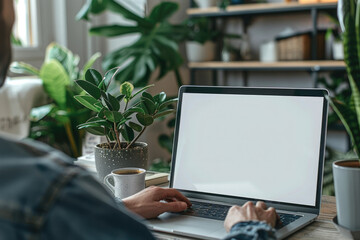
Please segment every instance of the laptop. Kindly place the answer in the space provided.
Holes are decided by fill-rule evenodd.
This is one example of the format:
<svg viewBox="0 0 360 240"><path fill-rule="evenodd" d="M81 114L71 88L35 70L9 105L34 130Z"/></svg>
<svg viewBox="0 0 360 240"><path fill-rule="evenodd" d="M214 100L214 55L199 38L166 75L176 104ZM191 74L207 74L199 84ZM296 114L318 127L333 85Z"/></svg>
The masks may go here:
<svg viewBox="0 0 360 240"><path fill-rule="evenodd" d="M227 210L233 205L242 205L248 201L264 201L268 207L275 207L283 222L276 226L276 236L280 239L284 238L314 221L319 214L321 199L328 108L327 91L323 89L292 89L192 86L182 86L179 91L179 96L172 159L172 166L170 178L170 187L178 190L192 201L193 207L182 213L164 213L157 218L148 221L148 225L151 230L204 239L221 239L227 235L223 225Z"/></svg>

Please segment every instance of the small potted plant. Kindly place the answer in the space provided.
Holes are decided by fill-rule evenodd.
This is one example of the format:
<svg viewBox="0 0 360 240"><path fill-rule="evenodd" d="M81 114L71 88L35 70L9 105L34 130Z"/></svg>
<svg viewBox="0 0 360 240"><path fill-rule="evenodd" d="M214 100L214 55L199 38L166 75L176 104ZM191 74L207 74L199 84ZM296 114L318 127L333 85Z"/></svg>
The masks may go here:
<svg viewBox="0 0 360 240"><path fill-rule="evenodd" d="M183 24L187 27L186 38L187 42L186 43L186 51L187 57L189 62L193 62L210 61L215 59L216 46L215 42L214 42L219 34L220 33L211 28L211 22L206 18L191 18L186 20Z"/></svg>
<svg viewBox="0 0 360 240"><path fill-rule="evenodd" d="M110 93L109 86L114 77L118 73L119 67L109 71L102 77L100 73L94 69L89 69L85 75L85 80L76 80L77 85L84 90L84 94L75 96L75 99L85 107L95 112L97 114L78 126L79 130L84 128L90 133L106 137L107 142L99 144L95 147L95 163L98 174L101 180L114 169L124 167L138 167L146 169L148 164L147 147L147 143L136 142L144 132L146 128L152 124L154 120L175 112L170 106L178 99L166 99L166 94L163 92L153 96L145 91L154 85L144 87L138 91L134 92L134 88L132 84L128 82L121 83L120 90L115 94Z"/></svg>
<svg viewBox="0 0 360 240"><path fill-rule="evenodd" d="M343 31L344 51L344 59L347 66L347 71L352 95L349 102L344 102L335 98L330 103L332 107L343 123L351 139L356 157L351 160L347 160L337 161L333 163L334 182L337 208L337 221L339 225L353 231L360 231L360 152L360 67L359 63L360 59L360 41L359 37L360 27L360 3L353 1L339 0L338 4L339 14L338 18Z"/></svg>

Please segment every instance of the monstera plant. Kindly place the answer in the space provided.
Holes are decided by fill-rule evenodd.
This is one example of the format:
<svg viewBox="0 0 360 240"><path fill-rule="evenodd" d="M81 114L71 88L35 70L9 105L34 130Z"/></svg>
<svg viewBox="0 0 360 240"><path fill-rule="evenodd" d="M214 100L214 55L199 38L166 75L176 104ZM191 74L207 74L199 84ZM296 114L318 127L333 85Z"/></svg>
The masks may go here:
<svg viewBox="0 0 360 240"><path fill-rule="evenodd" d="M84 66L82 70L79 70L79 56L74 54L69 50L55 43L51 43L47 48L44 62L39 70L29 64L22 62L13 62L10 68L11 71L15 73L34 75L42 80L44 89L50 100L50 104L32 109L31 116L31 120L30 137L45 142L54 147L59 149L68 154L74 157L81 155L82 141L84 134L84 130L78 130L76 126L87 119L92 113L76 101L72 96L81 94L82 90L75 84L75 80L84 78L85 73L101 55L98 53L94 54Z"/></svg>
<svg viewBox="0 0 360 240"><path fill-rule="evenodd" d="M185 29L183 25L176 25L169 23L168 19L178 10L178 4L173 2L162 2L154 8L148 16L140 16L130 10L122 4L114 0L88 0L79 12L77 16L78 19L89 20L90 15L97 15L107 11L112 12L121 16L132 23L131 25L114 24L110 25L92 27L89 31L91 35L110 37L114 37L132 34L137 34L139 37L135 42L112 52L105 56L103 63L104 70L108 70L118 66L123 66L115 78L121 83L125 81L131 81L134 86L138 87L147 85L151 76L154 72L156 68L160 68L156 79L161 79L166 73L174 71L177 82L179 88L183 84L178 69L183 64L183 60L179 52L178 43L184 39L184 33ZM132 4L129 0L128 4Z"/></svg>

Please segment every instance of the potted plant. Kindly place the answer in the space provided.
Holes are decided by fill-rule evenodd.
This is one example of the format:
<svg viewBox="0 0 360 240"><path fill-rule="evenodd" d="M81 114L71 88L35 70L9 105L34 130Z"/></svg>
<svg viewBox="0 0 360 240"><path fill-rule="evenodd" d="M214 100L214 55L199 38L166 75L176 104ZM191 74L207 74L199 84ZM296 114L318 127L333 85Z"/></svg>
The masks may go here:
<svg viewBox="0 0 360 240"><path fill-rule="evenodd" d="M210 20L206 18L191 18L184 21L183 25L187 27L186 38L186 52L189 63L190 62L210 61L215 59L216 48L215 39L220 34L212 29Z"/></svg>
<svg viewBox="0 0 360 240"><path fill-rule="evenodd" d="M79 129L85 129L93 134L107 137L107 142L98 144L95 149L95 163L98 174L101 180L114 169L124 167L138 167L146 169L148 165L147 152L147 143L136 142L144 132L146 128L152 124L155 120L174 112L170 105L178 100L174 99L167 100L164 91L154 96L144 91L153 85L146 86L138 91L134 92L134 86L128 82L124 82L120 87L120 91L116 94L111 94L108 89L109 84L116 76L119 72L121 68L116 68L109 71L102 77L100 73L94 69L89 69L85 75L85 80L77 80L76 83L84 90L86 94L76 95L75 99L85 107L96 112L96 115L78 126ZM139 99L136 101L137 95Z"/></svg>
<svg viewBox="0 0 360 240"><path fill-rule="evenodd" d="M13 62L10 67L10 70L15 73L34 75L42 80L45 93L49 96L50 103L46 105L31 109L31 121L29 137L46 143L58 149L75 158L81 155L82 143L85 131L76 129L76 126L91 116L92 112L88 109L84 109L83 106L74 100L73 96L81 93L81 89L73 82L77 79L83 79L86 72L101 55L98 53L94 54L84 66L82 70L79 70L79 56L74 54L68 49L56 43L52 43L47 46L44 62L39 70L29 64L22 62Z"/></svg>
<svg viewBox="0 0 360 240"><path fill-rule="evenodd" d="M344 59L347 66L347 71L352 95L350 101L346 102L334 98L330 103L334 111L336 112L343 123L351 139L356 158L352 160L347 160L337 161L333 163L333 167L335 191L337 206L337 220L340 225L352 231L360 231L360 151L360 90L360 40L359 36L360 30L360 1L353 1L339 0L338 5L338 17L343 31L344 51Z"/></svg>

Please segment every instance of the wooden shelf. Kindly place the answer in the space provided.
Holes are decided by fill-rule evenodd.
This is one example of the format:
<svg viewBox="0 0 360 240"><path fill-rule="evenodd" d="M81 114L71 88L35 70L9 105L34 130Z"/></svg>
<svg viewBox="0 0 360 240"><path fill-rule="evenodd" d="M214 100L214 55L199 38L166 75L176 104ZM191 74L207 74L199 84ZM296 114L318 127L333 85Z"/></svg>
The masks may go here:
<svg viewBox="0 0 360 240"><path fill-rule="evenodd" d="M342 61L332 61L330 60L322 61L316 60L318 61L292 61L270 62L270 63L254 61L223 62L218 61L204 62L190 62L188 65L190 69L199 70L227 70L250 71L310 71L314 72L321 71L333 71L346 70L345 63Z"/></svg>
<svg viewBox="0 0 360 240"><path fill-rule="evenodd" d="M249 4L230 5L224 10L220 9L217 7L212 7L203 9L199 8L190 8L186 11L188 15L194 17L218 17L227 16L248 15L255 14L278 13L282 13L306 11L309 11L313 9L323 10L336 9L337 7L337 3L324 3L304 4L294 3L271 3Z"/></svg>

